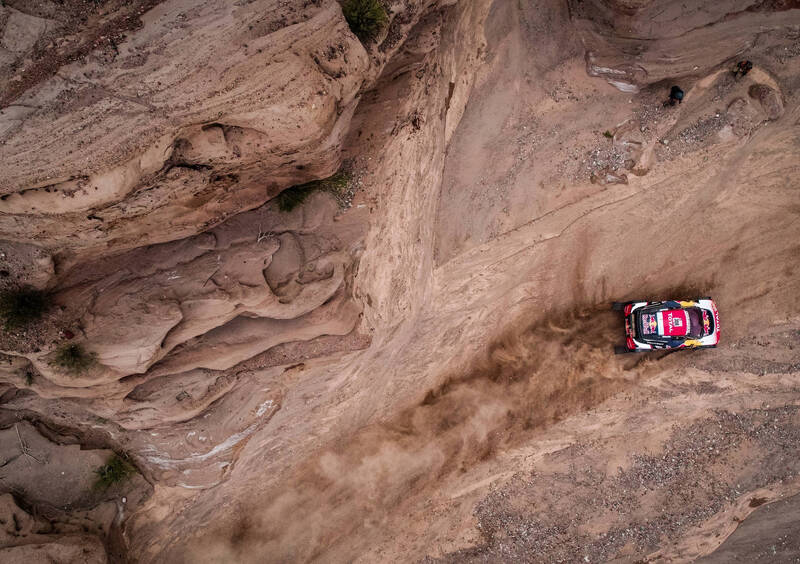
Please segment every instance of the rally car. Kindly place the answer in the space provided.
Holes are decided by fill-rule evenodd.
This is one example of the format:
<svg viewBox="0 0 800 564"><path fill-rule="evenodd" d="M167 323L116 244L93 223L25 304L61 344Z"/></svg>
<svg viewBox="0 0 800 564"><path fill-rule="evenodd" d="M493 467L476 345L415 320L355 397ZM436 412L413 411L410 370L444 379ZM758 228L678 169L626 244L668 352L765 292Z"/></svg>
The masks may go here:
<svg viewBox="0 0 800 564"><path fill-rule="evenodd" d="M650 302L646 301L624 302L614 302L612 309L623 312L625 316L626 338L626 346L615 346L615 353L620 354L658 349L703 348L714 348L719 340L719 315L714 301L709 297L688 301L666 301Z"/></svg>

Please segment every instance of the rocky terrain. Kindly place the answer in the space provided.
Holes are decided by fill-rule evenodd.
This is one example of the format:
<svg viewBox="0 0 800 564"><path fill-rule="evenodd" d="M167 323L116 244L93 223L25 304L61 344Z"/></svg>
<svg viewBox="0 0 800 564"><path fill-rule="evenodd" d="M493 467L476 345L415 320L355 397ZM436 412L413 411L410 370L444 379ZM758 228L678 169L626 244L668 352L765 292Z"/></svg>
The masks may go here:
<svg viewBox="0 0 800 564"><path fill-rule="evenodd" d="M664 1L660 0L382 0L387 17L374 36L355 34L336 0L64 0L5 0L0 12L0 293L23 291L44 310L36 320L6 324L0 338L0 555L3 561L118 562L410 561L668 562L796 558L800 384L800 160L800 4L789 0ZM613 356L623 323L607 307L614 300L712 295L720 307L722 342L716 350L650 356ZM687 92L681 105L663 105L673 83ZM744 57L755 65L744 78L730 71Z"/></svg>

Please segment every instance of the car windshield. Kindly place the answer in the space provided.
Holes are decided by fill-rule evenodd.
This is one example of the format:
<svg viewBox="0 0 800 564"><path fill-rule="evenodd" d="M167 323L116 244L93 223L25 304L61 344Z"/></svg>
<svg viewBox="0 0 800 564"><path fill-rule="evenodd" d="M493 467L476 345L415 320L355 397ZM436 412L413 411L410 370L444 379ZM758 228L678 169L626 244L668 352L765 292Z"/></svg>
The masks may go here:
<svg viewBox="0 0 800 564"><path fill-rule="evenodd" d="M699 308L694 307L686 309L689 319L689 325L688 336L695 337L700 337L703 333L703 326L702 313Z"/></svg>

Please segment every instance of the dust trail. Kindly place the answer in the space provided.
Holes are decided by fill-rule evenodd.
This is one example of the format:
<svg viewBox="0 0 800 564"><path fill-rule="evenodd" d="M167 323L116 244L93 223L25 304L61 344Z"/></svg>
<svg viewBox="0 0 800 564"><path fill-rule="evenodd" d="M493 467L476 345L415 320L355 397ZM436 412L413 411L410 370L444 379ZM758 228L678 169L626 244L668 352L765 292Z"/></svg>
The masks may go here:
<svg viewBox="0 0 800 564"><path fill-rule="evenodd" d="M451 376L438 387L429 391L421 403L399 414L392 421L363 428L339 448L330 449L304 464L295 477L276 490L272 503L241 512L248 516L201 548L204 559L236 561L308 561L322 558L329 549L365 528L376 527L401 502L438 484L449 476L493 455L496 451L522 441L531 429L542 427L579 410L590 408L637 379L641 371L639 357L615 358L610 350L621 333L621 318L607 311L587 310L549 316L544 322L512 329L491 344L469 373Z"/></svg>

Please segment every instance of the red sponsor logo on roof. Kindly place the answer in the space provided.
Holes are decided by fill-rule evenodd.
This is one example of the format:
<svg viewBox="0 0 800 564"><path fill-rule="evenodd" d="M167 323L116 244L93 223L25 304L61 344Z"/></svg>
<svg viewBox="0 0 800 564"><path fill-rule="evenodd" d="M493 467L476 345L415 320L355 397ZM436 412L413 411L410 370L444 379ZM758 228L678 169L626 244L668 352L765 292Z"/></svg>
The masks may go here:
<svg viewBox="0 0 800 564"><path fill-rule="evenodd" d="M689 329L689 319L686 311L679 309L674 310L669 310L662 312L663 326L664 336L687 336Z"/></svg>

